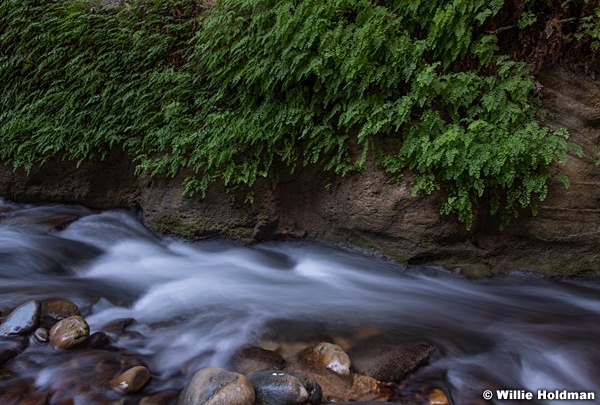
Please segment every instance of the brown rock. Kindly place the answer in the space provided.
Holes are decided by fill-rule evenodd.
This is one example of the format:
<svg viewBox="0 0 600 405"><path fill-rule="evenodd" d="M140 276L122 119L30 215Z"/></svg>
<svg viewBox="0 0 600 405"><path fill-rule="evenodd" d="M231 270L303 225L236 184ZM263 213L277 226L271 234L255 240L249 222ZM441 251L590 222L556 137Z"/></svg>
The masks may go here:
<svg viewBox="0 0 600 405"><path fill-rule="evenodd" d="M243 375L218 368L206 368L197 372L186 385L180 395L178 401L178 405L254 405L255 401L255 392L253 387L249 380Z"/></svg>
<svg viewBox="0 0 600 405"><path fill-rule="evenodd" d="M79 316L71 316L60 321L53 326L50 331L50 343L55 347L61 349L70 349L84 343L88 338L90 333L89 326L85 320L85 319Z"/></svg>
<svg viewBox="0 0 600 405"><path fill-rule="evenodd" d="M322 342L314 346L307 348L298 354L298 361L312 368L325 368L337 374L346 376L351 374L351 364L349 356L346 354L340 346L330 343Z"/></svg>
<svg viewBox="0 0 600 405"><path fill-rule="evenodd" d="M124 393L129 394L137 393L147 384L150 379L150 372L145 366L136 366L126 371L122 374L114 379L109 381L108 385L112 388L115 388Z"/></svg>
<svg viewBox="0 0 600 405"><path fill-rule="evenodd" d="M265 370L277 370L282 369L285 365L285 359L279 354L273 351L264 349L259 347L248 347L240 350L233 355L230 361L230 365L232 370L241 374L248 375L256 371Z"/></svg>
<svg viewBox="0 0 600 405"><path fill-rule="evenodd" d="M444 392L436 387L429 395L427 399L428 399L428 404L431 405L449 405L449 401Z"/></svg>
<svg viewBox="0 0 600 405"><path fill-rule="evenodd" d="M41 315L40 315L42 326L50 328L57 322L68 317L80 315L80 310L76 304L69 300L61 298L51 299L43 301L41 307Z"/></svg>
<svg viewBox="0 0 600 405"><path fill-rule="evenodd" d="M380 381L391 381L398 382L406 375L417 368L428 360L430 354L435 348L427 343L423 342L411 343L394 343L384 338L374 337L365 340L356 345L350 350L349 354L356 372L372 377Z"/></svg>

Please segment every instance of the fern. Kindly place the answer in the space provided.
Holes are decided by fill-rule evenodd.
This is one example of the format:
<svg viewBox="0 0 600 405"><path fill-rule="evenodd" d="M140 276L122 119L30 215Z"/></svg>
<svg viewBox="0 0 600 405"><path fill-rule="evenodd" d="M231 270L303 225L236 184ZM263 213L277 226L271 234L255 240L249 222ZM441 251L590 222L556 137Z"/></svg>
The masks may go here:
<svg viewBox="0 0 600 405"><path fill-rule="evenodd" d="M545 167L574 150L564 130L552 131L539 125L540 109L534 94L534 82L525 65L500 54L496 36L485 31L484 24L500 12L503 1L463 0L419 0L407 2L360 0L296 1L280 0L222 0L205 13L201 1L167 0L161 2L134 0L125 6L105 6L93 1L47 1L0 2L0 157L16 166L29 167L55 156L79 161L122 147L142 170L175 177L182 169L191 174L184 183L188 193L205 193L214 181L221 181L230 188L251 186L260 177L275 179L283 166L293 170L300 165L317 164L342 176L363 168L367 155L373 153L393 181L408 169L416 174L414 193L440 190L448 196L441 212L455 215L469 227L481 198L491 198L492 208L508 220L523 207L534 207L546 195L549 173Z"/></svg>

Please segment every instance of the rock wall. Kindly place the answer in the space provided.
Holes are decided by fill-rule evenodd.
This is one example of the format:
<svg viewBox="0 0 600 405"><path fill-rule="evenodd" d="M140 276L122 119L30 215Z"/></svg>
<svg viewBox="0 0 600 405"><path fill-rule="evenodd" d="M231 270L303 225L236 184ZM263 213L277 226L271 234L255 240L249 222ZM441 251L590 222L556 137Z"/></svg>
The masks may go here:
<svg viewBox="0 0 600 405"><path fill-rule="evenodd" d="M281 180L274 190L268 182L254 186L254 203L245 203L245 193L227 194L222 188L213 187L205 198L184 196L182 183L185 173L173 179L134 175L134 165L122 153L116 152L106 159L85 162L76 170L74 163L57 161L32 169L29 174L6 167L0 169L0 195L18 201L76 203L98 208L126 207L143 210L147 220L157 231L192 238L227 236L251 241L287 237L304 237L351 244L375 250L411 264L434 263L449 266L471 276L485 276L509 269L531 270L550 275L597 275L600 271L600 168L594 165L599 148L600 128L600 82L562 68L552 68L539 73L544 104L550 112L548 125L570 129L572 141L582 146L585 154L580 158L571 156L567 165L554 169L567 175L571 184L566 191L561 183L551 184L550 191L537 216L533 217L526 212L504 232L499 231L497 218L480 216L471 232L453 218L439 216L442 195L411 197L411 179L409 175L401 185L388 184L385 175L373 167L347 178L324 174L315 167L308 167Z"/></svg>

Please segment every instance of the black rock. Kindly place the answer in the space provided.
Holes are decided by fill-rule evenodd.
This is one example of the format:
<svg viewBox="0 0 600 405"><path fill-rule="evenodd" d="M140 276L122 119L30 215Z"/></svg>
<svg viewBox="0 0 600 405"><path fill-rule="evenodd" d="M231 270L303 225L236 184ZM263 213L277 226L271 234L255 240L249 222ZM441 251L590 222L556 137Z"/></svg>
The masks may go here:
<svg viewBox="0 0 600 405"><path fill-rule="evenodd" d="M278 371L258 371L251 374L248 378L254 387L256 394L256 405L320 405L322 398L322 390L318 383L303 374L290 372Z"/></svg>

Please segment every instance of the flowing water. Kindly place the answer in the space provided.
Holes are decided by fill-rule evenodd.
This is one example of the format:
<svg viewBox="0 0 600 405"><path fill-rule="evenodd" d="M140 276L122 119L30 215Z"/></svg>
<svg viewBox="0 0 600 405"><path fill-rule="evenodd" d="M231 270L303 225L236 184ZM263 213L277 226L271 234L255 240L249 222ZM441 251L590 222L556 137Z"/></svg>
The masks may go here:
<svg viewBox="0 0 600 405"><path fill-rule="evenodd" d="M417 371L406 383L442 382L456 405L481 403L484 389L501 389L595 391L600 398L600 283L596 281L550 281L529 275L516 274L500 278L471 281L443 269L428 267L407 267L375 257L315 243L297 242L277 242L244 246L231 241L188 242L155 234L144 226L141 216L123 211L96 212L82 207L13 205L2 201L0 220L0 306L5 317L9 310L29 300L56 297L68 298L80 306L93 332L116 320L132 317L136 321L112 344L140 357L154 374L147 391L179 390L197 369L208 366L226 366L231 354L244 345L258 345L268 339L295 340L318 334L351 339L369 330L377 330L393 338L426 341L438 348L428 365ZM76 352L58 354L38 349L32 342L29 356L20 355L6 364L12 378L0 379L0 393L17 379L30 382L37 389L69 390L56 381L90 375L97 357L76 356ZM556 403L533 399L522 403ZM497 404L518 402L495 400Z"/></svg>

